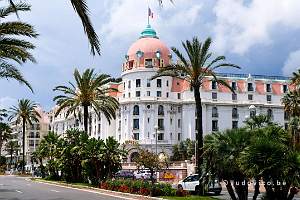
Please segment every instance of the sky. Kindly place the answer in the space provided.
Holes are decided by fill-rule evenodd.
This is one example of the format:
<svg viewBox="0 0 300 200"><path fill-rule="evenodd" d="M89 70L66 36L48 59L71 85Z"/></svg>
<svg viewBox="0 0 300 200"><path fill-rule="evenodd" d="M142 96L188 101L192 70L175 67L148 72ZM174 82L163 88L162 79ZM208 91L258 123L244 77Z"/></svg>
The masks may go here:
<svg viewBox="0 0 300 200"><path fill-rule="evenodd" d="M31 41L38 47L32 52L37 60L37 64L27 63L18 67L33 87L35 93L31 93L29 89L13 80L0 80L0 107L8 108L13 105L21 98L28 98L38 103L48 112L55 104L52 99L57 93L53 92L53 88L58 85L64 85L73 80L73 72L76 67L81 71L87 68L95 68L96 72L109 74L115 77L121 76L121 67L128 49L132 43L138 39L140 32L146 27L148 4L155 15L150 23L157 32L160 39L170 47L176 47L182 50L180 41L189 40L196 36L202 41L209 37L213 40L211 50L215 56L225 55L228 62L236 64L243 68L228 72L257 74L268 75L281 75L288 76L294 71L300 68L300 0L179 0L175 0L173 5L168 0L164 0L164 6L160 8L156 0L87 0L93 24L100 38L102 54L101 56L92 56L78 16L74 12L69 0L25 0L32 5L32 11L27 13L20 13L20 20L32 24L40 35L37 39ZM14 15L7 20L17 20ZM4 1L0 3L4 5Z"/></svg>

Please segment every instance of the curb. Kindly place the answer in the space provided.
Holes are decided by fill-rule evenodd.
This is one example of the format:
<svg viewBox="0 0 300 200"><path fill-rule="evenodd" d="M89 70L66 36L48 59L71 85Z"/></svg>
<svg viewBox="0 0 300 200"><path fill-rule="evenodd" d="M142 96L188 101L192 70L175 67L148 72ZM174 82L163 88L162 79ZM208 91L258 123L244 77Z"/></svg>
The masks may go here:
<svg viewBox="0 0 300 200"><path fill-rule="evenodd" d="M117 196L120 196L120 198L125 197L130 197L138 199L160 200L164 200L163 198L146 196L136 194L126 193L115 191L102 189L88 186L80 185L73 185L73 184L57 182L53 181L49 181L41 179L28 179L28 180L36 182L45 183L47 184L59 186L63 186L68 188L85 189L92 190L96 191L101 192L105 195L105 194L110 195L108 194L113 194Z"/></svg>

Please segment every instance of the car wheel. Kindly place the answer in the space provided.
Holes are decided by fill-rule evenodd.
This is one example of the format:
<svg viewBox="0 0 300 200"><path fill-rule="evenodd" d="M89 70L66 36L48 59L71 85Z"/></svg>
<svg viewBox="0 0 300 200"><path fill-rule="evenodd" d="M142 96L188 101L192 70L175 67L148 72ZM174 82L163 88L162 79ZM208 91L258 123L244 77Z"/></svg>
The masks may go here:
<svg viewBox="0 0 300 200"><path fill-rule="evenodd" d="M215 193L214 191L215 195L220 195L221 191L215 191Z"/></svg>
<svg viewBox="0 0 300 200"><path fill-rule="evenodd" d="M178 187L179 190L182 190L183 188L181 184L179 184Z"/></svg>

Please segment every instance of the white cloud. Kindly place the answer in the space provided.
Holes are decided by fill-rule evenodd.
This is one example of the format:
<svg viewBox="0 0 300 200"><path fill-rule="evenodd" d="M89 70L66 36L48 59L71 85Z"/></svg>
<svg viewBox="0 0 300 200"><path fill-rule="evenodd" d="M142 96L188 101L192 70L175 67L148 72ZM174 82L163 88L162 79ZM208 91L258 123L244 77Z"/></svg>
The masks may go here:
<svg viewBox="0 0 300 200"><path fill-rule="evenodd" d="M300 16L300 0L253 0L246 4L244 0L218 0L214 8L215 13L217 18L214 30L215 34L215 42L218 50L222 52L229 51L240 54L244 54L253 46L257 44L266 45L272 43L271 35L273 30L279 31L276 27L283 26L288 27L291 31L300 28L300 24L299 20Z"/></svg>
<svg viewBox="0 0 300 200"><path fill-rule="evenodd" d="M7 96L5 97L0 98L0 109L7 109L16 104L17 100L14 98Z"/></svg>
<svg viewBox="0 0 300 200"><path fill-rule="evenodd" d="M136 38L145 26L147 22L147 5L146 1L126 0L118 1L114 1L108 9L109 9L106 13L109 15L108 22L103 25L101 30L102 34L110 41L117 39L121 40L125 38ZM150 1L150 7L154 13L154 18L151 22L155 28L159 30L159 32L164 32L165 28L166 29L170 30L167 32L171 33L170 29L175 28L181 27L192 26L199 15L202 5L199 1L195 0L176 0L176 4L174 5L167 2L164 5L162 9L158 7L157 1Z"/></svg>
<svg viewBox="0 0 300 200"><path fill-rule="evenodd" d="M284 67L282 69L283 74L286 76L290 76L292 73L300 68L300 50L296 50L298 51L291 52L288 57L284 64Z"/></svg>

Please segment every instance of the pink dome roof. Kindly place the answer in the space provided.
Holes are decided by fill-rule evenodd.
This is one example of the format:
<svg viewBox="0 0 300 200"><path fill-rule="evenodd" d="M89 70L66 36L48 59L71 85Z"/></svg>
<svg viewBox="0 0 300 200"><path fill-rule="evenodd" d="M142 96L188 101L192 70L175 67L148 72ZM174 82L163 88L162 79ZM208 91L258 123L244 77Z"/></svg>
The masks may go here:
<svg viewBox="0 0 300 200"><path fill-rule="evenodd" d="M162 55L167 55L167 57L170 53L170 52L167 46L160 40L156 38L141 38L134 43L133 43L129 49L127 54L129 57L134 56L136 55L137 51L141 51L145 53L143 54L154 53L154 54L158 51L160 51Z"/></svg>

